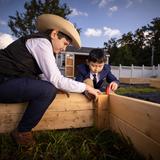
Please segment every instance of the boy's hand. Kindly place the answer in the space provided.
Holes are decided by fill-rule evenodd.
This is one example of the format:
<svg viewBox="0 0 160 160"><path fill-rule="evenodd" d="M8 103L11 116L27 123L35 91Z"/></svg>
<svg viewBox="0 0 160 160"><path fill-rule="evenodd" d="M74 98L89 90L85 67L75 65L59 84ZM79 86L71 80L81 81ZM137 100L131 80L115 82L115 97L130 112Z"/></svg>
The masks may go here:
<svg viewBox="0 0 160 160"><path fill-rule="evenodd" d="M113 91L117 90L118 86L119 85L115 82L111 82L109 85L111 90Z"/></svg>

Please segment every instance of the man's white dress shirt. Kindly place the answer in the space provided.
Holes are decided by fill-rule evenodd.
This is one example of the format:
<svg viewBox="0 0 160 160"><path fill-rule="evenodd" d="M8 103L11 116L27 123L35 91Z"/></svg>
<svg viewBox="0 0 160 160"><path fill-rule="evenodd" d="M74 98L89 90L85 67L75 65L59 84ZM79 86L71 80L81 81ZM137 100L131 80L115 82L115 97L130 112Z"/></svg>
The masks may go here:
<svg viewBox="0 0 160 160"><path fill-rule="evenodd" d="M48 40L44 38L31 38L33 39L28 39L26 43L26 46L29 51L35 59L37 63L43 74L43 80L46 80L52 83L56 88L70 92L74 92L81 93L85 91L86 87L87 86L83 83L73 80L69 78L64 77L61 73L56 63L56 60L54 56L52 46L49 40Z"/></svg>

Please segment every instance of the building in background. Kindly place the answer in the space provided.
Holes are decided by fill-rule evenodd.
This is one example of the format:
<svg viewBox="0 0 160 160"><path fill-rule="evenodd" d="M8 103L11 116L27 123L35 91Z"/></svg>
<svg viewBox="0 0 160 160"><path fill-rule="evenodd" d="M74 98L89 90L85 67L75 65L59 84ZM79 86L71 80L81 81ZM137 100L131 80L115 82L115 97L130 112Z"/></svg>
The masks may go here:
<svg viewBox="0 0 160 160"><path fill-rule="evenodd" d="M90 51L95 48L83 47L82 47L79 49L78 50L71 46L69 46L64 53L58 55L57 58L57 62L58 66L60 69L63 75L65 75L65 76L70 78L74 78L76 74L76 67L78 64L85 63Z"/></svg>

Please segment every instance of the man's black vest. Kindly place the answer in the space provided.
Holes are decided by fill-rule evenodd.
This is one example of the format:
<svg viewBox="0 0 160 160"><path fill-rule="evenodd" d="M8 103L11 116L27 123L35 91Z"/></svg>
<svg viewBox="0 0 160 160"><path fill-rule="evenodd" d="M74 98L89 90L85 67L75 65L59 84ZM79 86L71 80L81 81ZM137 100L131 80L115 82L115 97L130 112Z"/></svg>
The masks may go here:
<svg viewBox="0 0 160 160"><path fill-rule="evenodd" d="M22 37L10 44L9 46L2 50L0 50L0 75L7 76L26 77L38 78L38 75L42 73L36 61L32 55L29 52L26 46L25 45L27 40L31 38L45 38L49 40L51 43L51 41L50 37L45 34L39 33L35 33L37 34L29 35L31 36Z"/></svg>

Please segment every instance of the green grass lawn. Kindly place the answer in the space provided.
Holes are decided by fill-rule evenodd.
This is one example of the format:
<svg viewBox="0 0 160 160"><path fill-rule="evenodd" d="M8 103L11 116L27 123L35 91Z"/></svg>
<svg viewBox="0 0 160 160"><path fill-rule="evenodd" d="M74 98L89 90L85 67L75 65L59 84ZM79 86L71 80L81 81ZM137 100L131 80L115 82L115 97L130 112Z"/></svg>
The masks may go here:
<svg viewBox="0 0 160 160"><path fill-rule="evenodd" d="M58 160L144 160L144 158L136 152L131 142L125 139L120 135L109 130L100 131L94 128L85 128L81 129L73 129L61 130L49 131L33 132L37 142L36 146L31 149L27 149L22 147L16 147L9 135L10 134L0 134L0 143L1 147L0 154L0 160Z"/></svg>

